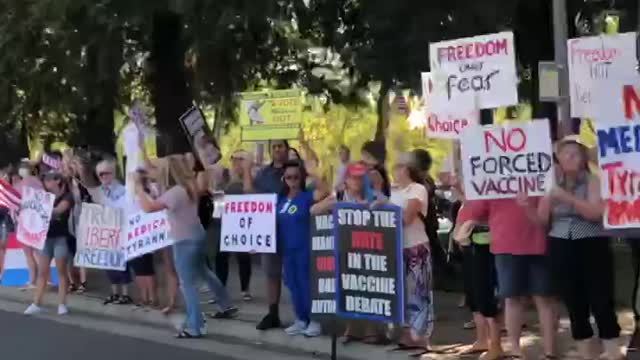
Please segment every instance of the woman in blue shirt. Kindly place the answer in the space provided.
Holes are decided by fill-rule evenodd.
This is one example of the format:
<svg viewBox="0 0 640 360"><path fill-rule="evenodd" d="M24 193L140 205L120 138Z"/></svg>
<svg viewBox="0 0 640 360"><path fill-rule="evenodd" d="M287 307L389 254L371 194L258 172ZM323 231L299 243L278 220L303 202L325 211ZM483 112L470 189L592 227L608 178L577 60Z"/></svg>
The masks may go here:
<svg viewBox="0 0 640 360"><path fill-rule="evenodd" d="M318 336L322 332L319 324L310 320L310 309L311 305L310 292L310 224L311 219L310 209L314 202L314 192L305 189L307 174L300 161L289 161L284 164L284 187L278 197L277 210L277 236L283 255L284 279L285 285L289 288L296 317L294 324L285 330L286 334L293 336L302 334L308 337Z"/></svg>

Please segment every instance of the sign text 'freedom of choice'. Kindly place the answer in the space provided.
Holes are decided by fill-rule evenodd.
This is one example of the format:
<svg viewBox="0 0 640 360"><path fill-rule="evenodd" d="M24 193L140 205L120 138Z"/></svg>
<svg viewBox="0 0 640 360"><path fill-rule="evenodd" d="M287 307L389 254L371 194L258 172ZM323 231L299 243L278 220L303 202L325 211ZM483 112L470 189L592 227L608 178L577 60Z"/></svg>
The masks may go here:
<svg viewBox="0 0 640 360"><path fill-rule="evenodd" d="M402 212L399 207L389 206L374 209L352 204L339 204L334 211L334 222L336 238L336 293L338 316L343 318L362 319L402 324L404 316L402 250Z"/></svg>
<svg viewBox="0 0 640 360"><path fill-rule="evenodd" d="M243 252L276 253L276 239L275 234L276 204L277 198L276 194L249 194L245 195L224 195L224 209L222 217L222 224L220 250L224 252Z"/></svg>
<svg viewBox="0 0 640 360"><path fill-rule="evenodd" d="M547 119L501 126L482 126L467 128L464 132L461 145L461 156L463 164L464 186L466 197L471 200L488 199L515 198L518 193L526 193L532 196L541 196L552 186L553 172L553 160L549 126Z"/></svg>

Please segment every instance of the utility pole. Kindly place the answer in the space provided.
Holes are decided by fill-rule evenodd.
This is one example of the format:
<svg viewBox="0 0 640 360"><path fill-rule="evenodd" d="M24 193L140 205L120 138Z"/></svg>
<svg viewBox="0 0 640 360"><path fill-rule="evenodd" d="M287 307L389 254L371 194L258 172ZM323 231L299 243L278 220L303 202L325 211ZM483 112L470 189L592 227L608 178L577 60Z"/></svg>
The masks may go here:
<svg viewBox="0 0 640 360"><path fill-rule="evenodd" d="M566 0L553 0L552 4L553 20L554 44L555 63L558 67L559 93L559 98L557 102L557 115L559 138L573 133L573 129L570 114L570 99L567 50L568 30L566 4Z"/></svg>

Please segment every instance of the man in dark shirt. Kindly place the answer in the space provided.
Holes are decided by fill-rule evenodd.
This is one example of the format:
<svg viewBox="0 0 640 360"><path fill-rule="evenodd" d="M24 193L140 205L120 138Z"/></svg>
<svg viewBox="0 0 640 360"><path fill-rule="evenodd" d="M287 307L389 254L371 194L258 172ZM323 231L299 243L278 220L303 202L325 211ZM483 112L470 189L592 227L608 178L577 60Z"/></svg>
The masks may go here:
<svg viewBox="0 0 640 360"><path fill-rule="evenodd" d="M288 158L289 146L287 140L273 140L269 143L271 152L272 163L259 170L254 179L251 176L250 168L245 169L244 174L244 191L247 193L273 193L277 194L282 191L283 183L282 179L284 174L283 166ZM279 316L279 304L281 292L282 272L282 258L280 252L279 244L277 254L263 254L262 260L268 283L268 290L269 312L256 327L259 330L265 330L282 327ZM251 166L250 161L246 161L246 167Z"/></svg>

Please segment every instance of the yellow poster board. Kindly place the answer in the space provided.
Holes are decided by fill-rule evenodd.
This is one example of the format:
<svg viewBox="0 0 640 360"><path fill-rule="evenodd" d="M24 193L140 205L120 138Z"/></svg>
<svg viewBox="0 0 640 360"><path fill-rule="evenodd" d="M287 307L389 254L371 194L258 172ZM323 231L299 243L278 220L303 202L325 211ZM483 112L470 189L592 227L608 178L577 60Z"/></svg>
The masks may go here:
<svg viewBox="0 0 640 360"><path fill-rule="evenodd" d="M292 89L293 90L274 90L270 91L242 93L240 104L240 114L239 118L241 127L241 135L242 141L265 141L279 139L294 139L298 138L302 120L302 95L300 91Z"/></svg>

